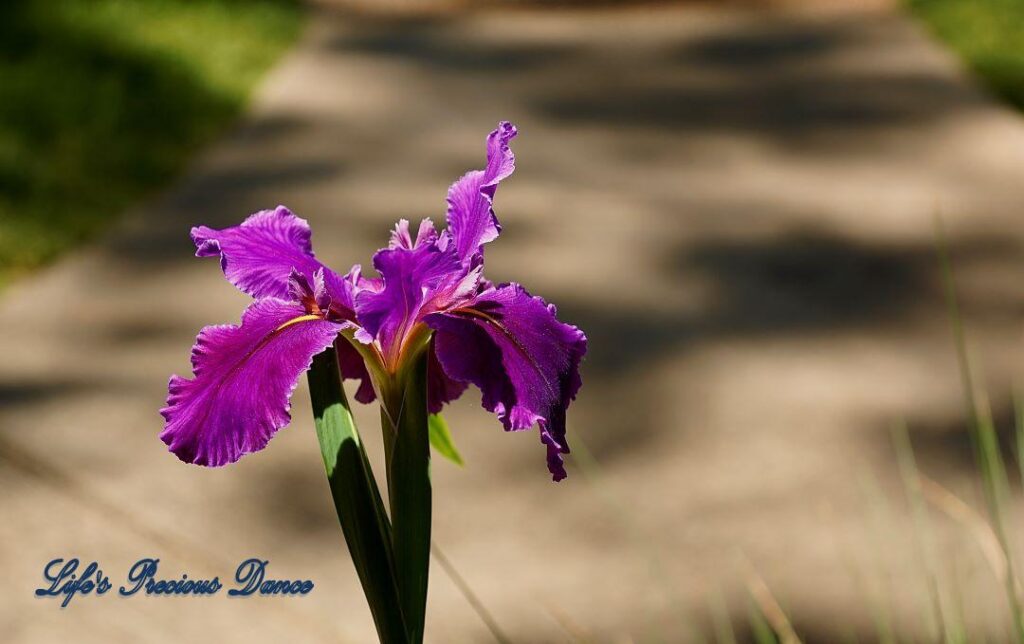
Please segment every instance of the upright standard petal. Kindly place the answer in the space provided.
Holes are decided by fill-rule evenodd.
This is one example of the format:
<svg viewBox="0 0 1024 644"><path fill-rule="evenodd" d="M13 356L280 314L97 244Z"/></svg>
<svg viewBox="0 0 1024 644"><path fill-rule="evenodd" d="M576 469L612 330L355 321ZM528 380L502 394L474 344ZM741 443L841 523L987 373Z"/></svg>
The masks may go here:
<svg viewBox="0 0 1024 644"><path fill-rule="evenodd" d="M396 358L406 334L424 313L423 306L432 300L438 287L450 283L464 271L452 252L442 250L432 243L426 243L411 249L398 247L380 250L374 255L373 262L383 281L383 287L380 291L366 290L360 291L356 298L358 321L362 328L356 337L364 341L376 339L387 360Z"/></svg>
<svg viewBox="0 0 1024 644"><path fill-rule="evenodd" d="M206 327L199 334L192 353L193 379L171 376L167 405L161 412L167 422L160 437L181 460L205 466L219 466L236 461L242 456L262 449L276 432L289 422L290 397L301 375L309 368L313 356L330 346L342 325L307 313L301 305L273 298L255 301L244 313L240 326L224 325Z"/></svg>
<svg viewBox="0 0 1024 644"><path fill-rule="evenodd" d="M279 206L275 209L260 211L250 216L240 225L219 230L203 226L193 227L191 237L197 248L196 257L220 256L222 270L228 280L242 291L256 298L268 297L289 298L289 279L293 268L311 281L318 270L323 270L327 289L335 300L344 301L342 278L319 262L314 256L311 243L311 233L308 223L295 215L284 206Z"/></svg>
<svg viewBox="0 0 1024 644"><path fill-rule="evenodd" d="M562 455L570 452L565 437L565 413L581 385L579 364L586 351L586 337L578 328L558 321L554 307L531 295L519 284L509 284L481 293L471 305L426 317L425 322L435 330L435 347L440 364L449 377L455 380L472 382L482 390L484 408L497 414L507 430L522 430L538 424L542 442L546 445L549 470L557 482L565 477Z"/></svg>
<svg viewBox="0 0 1024 644"><path fill-rule="evenodd" d="M497 238L501 229L492 207L493 200L498 183L513 173L515 159L508 143L517 135L517 129L511 123L503 122L487 137L487 167L483 170L471 171L454 183L448 190L448 230L452 237L459 259L465 264L471 264L481 252L482 245Z"/></svg>
<svg viewBox="0 0 1024 644"><path fill-rule="evenodd" d="M388 248L400 248L413 249L420 245L433 243L437 240L438 236L431 219L425 218L420 223L415 239L412 238L409 227L411 223L406 219L400 219L392 233Z"/></svg>

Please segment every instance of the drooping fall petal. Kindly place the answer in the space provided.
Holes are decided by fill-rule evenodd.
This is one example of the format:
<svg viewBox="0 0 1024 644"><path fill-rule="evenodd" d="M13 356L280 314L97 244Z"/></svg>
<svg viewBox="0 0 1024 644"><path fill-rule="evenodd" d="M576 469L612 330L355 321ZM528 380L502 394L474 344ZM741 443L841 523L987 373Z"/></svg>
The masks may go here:
<svg viewBox="0 0 1024 644"><path fill-rule="evenodd" d="M556 481L565 477L562 455L570 452L565 437L565 412L581 385L579 364L586 351L586 337L578 328L556 320L554 307L531 295L519 284L509 284L481 293L471 305L426 317L424 321L436 331L434 342L439 362L448 376L454 380L471 382L481 389L483 406L498 415L507 430L522 430L537 424L547 451L548 468Z"/></svg>
<svg viewBox="0 0 1024 644"><path fill-rule="evenodd" d="M465 264L476 263L477 257L482 251L482 245L497 238L501 228L492 207L493 200L498 183L514 171L515 159L508 143L517 135L517 129L510 123L502 122L487 138L487 164L485 169L472 171L463 176L450 187L448 193L448 232L451 236L459 259Z"/></svg>
<svg viewBox="0 0 1024 644"><path fill-rule="evenodd" d="M300 376L309 368L313 356L331 345L342 325L307 313L301 304L267 298L255 301L243 314L240 326L222 325L205 327L198 336L192 352L193 379L171 376L167 405L161 412L166 422L161 438L181 460L205 466L218 466L237 461L242 456L262 449L277 431L289 422L290 396Z"/></svg>
<svg viewBox="0 0 1024 644"><path fill-rule="evenodd" d="M468 382L454 380L445 372L436 355L436 347L431 345L428 356L427 375L427 402L429 414L439 414L444 405L459 398L468 387Z"/></svg>
<svg viewBox="0 0 1024 644"><path fill-rule="evenodd" d="M203 226L193 227L191 237L197 248L196 257L220 256L222 269L227 279L242 291L256 298L271 297L289 299L289 280L293 268L311 281L318 270L323 270L326 287L332 298L342 304L347 300L341 277L319 262L314 256L311 243L311 233L308 223L295 215L284 206L279 206L275 209L260 211L250 216L240 225L218 230Z"/></svg>

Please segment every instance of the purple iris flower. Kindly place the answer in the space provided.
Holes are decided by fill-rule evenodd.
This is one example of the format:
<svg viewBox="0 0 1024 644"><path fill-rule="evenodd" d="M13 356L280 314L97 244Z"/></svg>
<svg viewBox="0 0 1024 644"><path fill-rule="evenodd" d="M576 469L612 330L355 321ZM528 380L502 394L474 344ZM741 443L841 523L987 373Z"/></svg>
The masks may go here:
<svg viewBox="0 0 1024 644"><path fill-rule="evenodd" d="M361 380L355 399L367 404L381 394L382 380L399 372L417 351L428 350L428 410L434 414L473 384L481 390L483 407L497 414L506 430L523 430L537 425L547 452L547 465L555 481L566 477L562 455L569 452L565 434L566 411L581 385L578 367L588 345L580 329L557 320L555 308L516 283L494 285L483 277L483 245L496 239L502 229L491 207L498 183L514 171L514 156L508 144L518 131L505 121L487 138L487 168L467 173L448 189L447 229L438 232L429 218L422 221L414 236L406 219L396 225L388 247L375 252L372 263L380 277L364 277L358 264L343 276L320 263L312 252L310 226L283 206L253 214L238 226L217 230L200 225L190 232L200 257L217 256L229 282L256 299L243 313L240 325L207 326L199 334L192 351L193 378L170 377L167 405L161 411L167 423L160 437L182 461L218 467L263 448L277 431L289 422L290 394L316 354L335 345L344 377Z"/></svg>

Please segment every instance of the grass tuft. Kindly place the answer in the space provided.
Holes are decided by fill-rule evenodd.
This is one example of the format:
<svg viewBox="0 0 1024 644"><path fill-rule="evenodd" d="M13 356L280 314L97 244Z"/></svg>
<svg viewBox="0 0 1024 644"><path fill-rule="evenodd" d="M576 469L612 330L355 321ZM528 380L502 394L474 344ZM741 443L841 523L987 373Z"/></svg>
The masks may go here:
<svg viewBox="0 0 1024 644"><path fill-rule="evenodd" d="M52 260L58 253L98 233L127 206L174 176L197 148L217 135L241 110L258 79L298 35L302 15L297 3L287 0L10 0L0 4L0 282Z"/></svg>
<svg viewBox="0 0 1024 644"><path fill-rule="evenodd" d="M1020 46L1024 38L1024 4L1018 0L906 0L907 7L925 22L939 38L947 42L994 92L1020 109L1024 109L1024 47Z"/></svg>
<svg viewBox="0 0 1024 644"><path fill-rule="evenodd" d="M937 215L936 222L938 260L942 271L948 310L955 343L971 437L982 480L985 499L992 527L1003 553L1005 568L1004 584L1006 596L1013 622L1014 638L1019 644L1024 644L1024 613L1017 590L1019 583L1015 573L1010 534L1005 518L1009 508L1010 500L1009 482L1003 457L987 397L984 392L976 383L972 368L965 328L958 300L955 276L952 263L949 256L946 235L942 220Z"/></svg>

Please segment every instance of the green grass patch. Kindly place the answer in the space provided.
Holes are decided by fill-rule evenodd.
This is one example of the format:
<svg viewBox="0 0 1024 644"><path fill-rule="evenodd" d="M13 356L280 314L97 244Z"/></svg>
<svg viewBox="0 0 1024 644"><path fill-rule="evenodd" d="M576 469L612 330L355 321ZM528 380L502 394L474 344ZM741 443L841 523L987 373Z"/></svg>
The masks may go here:
<svg viewBox="0 0 1024 644"><path fill-rule="evenodd" d="M96 234L130 204L175 175L198 147L219 133L240 112L257 80L296 38L301 25L301 9L290 0L9 0L0 5L0 283L50 260L69 247Z"/></svg>
<svg viewBox="0 0 1024 644"><path fill-rule="evenodd" d="M959 54L993 91L1020 109L1024 109L1024 3L1020 0L907 0L906 5Z"/></svg>

